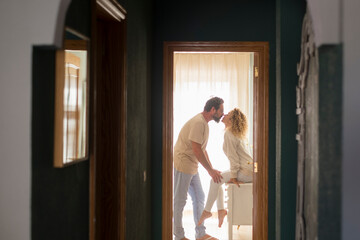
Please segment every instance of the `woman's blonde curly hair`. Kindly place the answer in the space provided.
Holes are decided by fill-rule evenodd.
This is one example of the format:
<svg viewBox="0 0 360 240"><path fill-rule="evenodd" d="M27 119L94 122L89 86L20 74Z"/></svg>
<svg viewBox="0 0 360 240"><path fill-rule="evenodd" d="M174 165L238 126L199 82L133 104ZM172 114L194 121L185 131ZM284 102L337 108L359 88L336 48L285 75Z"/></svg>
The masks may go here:
<svg viewBox="0 0 360 240"><path fill-rule="evenodd" d="M244 113L241 112L238 108L234 108L233 110L228 113L230 121L231 121L231 125L228 129L237 137L241 139L243 139L247 136L246 135L248 129L248 125L247 118Z"/></svg>

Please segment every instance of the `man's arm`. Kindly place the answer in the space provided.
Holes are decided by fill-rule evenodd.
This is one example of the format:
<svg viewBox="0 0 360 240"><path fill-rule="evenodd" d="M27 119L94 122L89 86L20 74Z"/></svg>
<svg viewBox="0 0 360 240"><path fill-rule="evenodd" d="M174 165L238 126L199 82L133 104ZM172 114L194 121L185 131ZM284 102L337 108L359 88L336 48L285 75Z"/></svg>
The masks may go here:
<svg viewBox="0 0 360 240"><path fill-rule="evenodd" d="M204 154L204 153L201 148L201 145L198 143L192 141L192 149L194 153L194 154L198 160L202 165L208 172L210 176L211 176L215 183L217 183L221 182L222 176L221 177L221 172L212 168L212 166L207 156L206 157L207 153Z"/></svg>
<svg viewBox="0 0 360 240"><path fill-rule="evenodd" d="M206 149L204 152L206 158L208 162L212 169L212 164L211 163L208 155Z"/></svg>

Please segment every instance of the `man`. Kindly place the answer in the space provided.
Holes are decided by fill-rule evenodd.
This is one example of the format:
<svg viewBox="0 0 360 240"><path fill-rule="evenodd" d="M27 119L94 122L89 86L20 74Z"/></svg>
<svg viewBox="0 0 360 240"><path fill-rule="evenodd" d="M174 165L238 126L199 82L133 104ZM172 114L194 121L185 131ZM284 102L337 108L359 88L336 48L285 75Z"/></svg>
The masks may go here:
<svg viewBox="0 0 360 240"><path fill-rule="evenodd" d="M213 169L206 150L209 132L208 122L212 120L218 123L223 115L224 109L223 104L224 102L221 98L213 97L206 102L203 112L196 115L185 124L181 130L174 148L174 230L175 240L189 240L185 236L184 230L182 224L182 214L185 205L188 191L193 201L193 211L195 224L196 240L217 240L217 238L212 237L205 232L205 227L203 223L199 225L197 224L204 209L204 204L205 196L201 184L198 171L198 162L207 170L209 174L216 183L220 182L222 177L220 171Z"/></svg>

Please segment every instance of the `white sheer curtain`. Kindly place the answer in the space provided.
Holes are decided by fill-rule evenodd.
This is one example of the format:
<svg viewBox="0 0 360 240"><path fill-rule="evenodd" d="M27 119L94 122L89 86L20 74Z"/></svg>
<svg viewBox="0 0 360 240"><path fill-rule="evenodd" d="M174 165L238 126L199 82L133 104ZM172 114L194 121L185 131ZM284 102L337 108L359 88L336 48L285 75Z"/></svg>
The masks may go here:
<svg viewBox="0 0 360 240"><path fill-rule="evenodd" d="M176 52L174 55L174 94L174 144L175 144L181 127L192 117L196 114L202 112L205 104L208 99L213 96L221 97L224 101L224 110L225 114L237 106L247 115L249 122L252 121L252 116L248 116L252 113L252 53L242 53L228 52L224 53L184 52ZM207 149L210 159L214 167L221 171L229 169L229 163L222 151L224 124L212 121L209 123L210 133ZM202 166L200 166L199 170L206 195L208 190L210 178ZM252 129L249 127L249 139L252 139Z"/></svg>

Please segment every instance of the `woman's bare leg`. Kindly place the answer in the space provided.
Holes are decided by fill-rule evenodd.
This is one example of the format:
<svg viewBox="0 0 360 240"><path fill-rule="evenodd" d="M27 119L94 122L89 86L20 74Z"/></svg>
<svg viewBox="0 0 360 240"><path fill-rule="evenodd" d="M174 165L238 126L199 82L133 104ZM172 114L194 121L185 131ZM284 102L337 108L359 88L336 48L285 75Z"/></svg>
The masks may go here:
<svg viewBox="0 0 360 240"><path fill-rule="evenodd" d="M204 210L202 213L202 215L201 215L199 220L198 225L201 225L204 221L206 219L212 216L212 213L208 211Z"/></svg>
<svg viewBox="0 0 360 240"><path fill-rule="evenodd" d="M218 211L218 215L219 223L218 227L220 228L222 226L223 222L224 219L227 214L227 210L223 209L219 210Z"/></svg>

